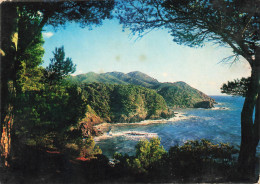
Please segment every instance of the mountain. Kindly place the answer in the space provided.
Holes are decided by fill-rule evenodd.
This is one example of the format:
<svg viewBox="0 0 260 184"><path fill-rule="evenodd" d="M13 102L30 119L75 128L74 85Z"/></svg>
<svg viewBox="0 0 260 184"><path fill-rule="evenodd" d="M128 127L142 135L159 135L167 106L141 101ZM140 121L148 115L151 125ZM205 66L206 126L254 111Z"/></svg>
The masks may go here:
<svg viewBox="0 0 260 184"><path fill-rule="evenodd" d="M159 83L157 80L149 76L148 75L138 71L134 71L136 72L132 72L125 74L121 72L110 72L98 74L93 72L85 73L87 74L81 74L76 76L72 76L68 79L74 82L81 83L90 83L94 82L112 84L130 84L137 85L150 88L151 87Z"/></svg>
<svg viewBox="0 0 260 184"><path fill-rule="evenodd" d="M158 84L153 87L158 93L158 94L162 95L167 103L168 106L179 108L183 108L187 107L191 108L195 107L196 108L212 108L215 101L210 97L198 90L185 83L186 82L178 81L180 82L170 83L162 83Z"/></svg>
<svg viewBox="0 0 260 184"><path fill-rule="evenodd" d="M133 79L132 84L138 85L134 82L137 81L141 81L140 85L144 86L145 87L152 87L152 86L157 84L159 83L158 80L155 79L149 76L148 75L138 71L134 71L136 72L131 72L126 75L130 76Z"/></svg>
<svg viewBox="0 0 260 184"><path fill-rule="evenodd" d="M172 83L161 83L157 80L143 73L138 71L134 71L126 74L121 72L110 72L98 74L93 72L85 73L87 74L82 74L75 76L69 76L69 80L75 83L93 83L93 82L109 84L122 84L124 85L129 84L141 86L147 88L153 89L164 98L168 106L178 108L194 107L197 108L212 108L215 101L213 99L202 92L192 87L186 83L181 81Z"/></svg>
<svg viewBox="0 0 260 184"><path fill-rule="evenodd" d="M110 75L109 73L105 73L99 74L93 72L89 72L89 73L77 75L78 76L70 76L69 79L70 80L77 83L91 83L95 82L100 83L117 84L127 84L129 83L125 82L116 76ZM111 73L113 73L112 71Z"/></svg>
<svg viewBox="0 0 260 184"><path fill-rule="evenodd" d="M98 117L107 122L135 122L147 119L151 119L166 118L171 116L172 114L168 109L167 105L163 97L154 91L154 90L135 85L122 85L114 84L94 83L89 84L85 84L81 85L85 97L87 102L90 115Z"/></svg>

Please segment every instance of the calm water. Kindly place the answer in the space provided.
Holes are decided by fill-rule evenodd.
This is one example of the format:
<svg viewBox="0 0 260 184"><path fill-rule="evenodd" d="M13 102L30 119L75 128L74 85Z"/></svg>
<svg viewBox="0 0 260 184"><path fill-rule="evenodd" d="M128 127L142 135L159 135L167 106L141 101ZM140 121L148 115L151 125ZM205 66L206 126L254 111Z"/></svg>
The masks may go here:
<svg viewBox="0 0 260 184"><path fill-rule="evenodd" d="M205 138L210 140L216 143L221 142L229 143L236 146L240 144L240 115L244 99L241 97L219 96L213 96L217 103L213 109L192 109L178 110L175 112L183 113L187 118L183 120L173 121L167 121L167 123L159 124L137 125L138 124L116 125L110 126L110 131L105 134L102 139L98 138L95 138L96 143L102 150L105 155L111 158L115 152L127 153L131 155L135 154L135 146L140 139L148 138L155 136L159 136L161 139L161 143L167 151L172 145L181 144L187 140L191 140ZM260 146L258 146L258 157L260 154Z"/></svg>

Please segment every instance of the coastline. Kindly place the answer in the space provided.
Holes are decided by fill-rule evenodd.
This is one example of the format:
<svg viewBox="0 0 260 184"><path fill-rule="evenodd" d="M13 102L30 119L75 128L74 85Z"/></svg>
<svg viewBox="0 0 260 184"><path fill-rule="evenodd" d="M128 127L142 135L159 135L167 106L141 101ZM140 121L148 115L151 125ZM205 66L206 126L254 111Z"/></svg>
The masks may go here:
<svg viewBox="0 0 260 184"><path fill-rule="evenodd" d="M172 122L183 120L189 119L189 117L184 113L178 112L174 112L174 117L168 119L150 120L144 120L139 122L127 123L108 123L106 122L93 126L97 131L101 132L101 135L95 136L97 137L102 136L105 132L109 132L112 126L118 126L135 125L139 125L143 126L151 124L158 124Z"/></svg>

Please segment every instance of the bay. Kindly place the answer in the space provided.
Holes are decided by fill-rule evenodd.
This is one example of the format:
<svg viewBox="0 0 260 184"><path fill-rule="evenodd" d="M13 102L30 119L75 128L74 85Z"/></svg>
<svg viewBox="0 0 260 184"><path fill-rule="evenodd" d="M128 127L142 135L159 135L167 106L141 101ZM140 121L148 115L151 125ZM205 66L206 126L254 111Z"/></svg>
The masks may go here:
<svg viewBox="0 0 260 184"><path fill-rule="evenodd" d="M190 140L202 139L202 138L210 140L215 143L221 143L219 142L229 143L237 147L240 145L241 126L240 123L241 118L240 116L244 100L242 97L220 96L212 96L218 104L217 103L213 109L183 109L175 110L181 118L175 118L165 121L162 123L157 123L152 120L142 124L135 123L131 124L111 124L108 131L104 133L104 136L94 138L97 145L102 149L103 154L112 160L114 152L125 153L131 155L135 155L135 146L140 139L149 139L152 137L159 137L163 146L167 151L171 147L177 144L182 145L185 141ZM260 157L260 147L258 144L257 152L257 156Z"/></svg>

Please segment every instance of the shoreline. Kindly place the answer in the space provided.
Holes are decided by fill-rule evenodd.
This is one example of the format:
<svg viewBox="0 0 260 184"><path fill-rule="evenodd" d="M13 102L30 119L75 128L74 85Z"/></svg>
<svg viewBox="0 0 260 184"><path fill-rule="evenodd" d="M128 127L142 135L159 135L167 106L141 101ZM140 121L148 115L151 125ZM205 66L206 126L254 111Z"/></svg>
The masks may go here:
<svg viewBox="0 0 260 184"><path fill-rule="evenodd" d="M99 137L106 133L107 133L113 128L111 127L119 126L138 125L143 126L151 124L161 124L178 121L190 119L190 118L194 116L187 116L187 114L179 111L179 112L174 111L174 117L172 117L168 119L151 119L143 120L138 122L126 123L110 123L104 122L100 124L94 126L92 127L100 133L94 137ZM207 109L203 108L198 108L196 109L214 110L230 110L229 108L225 107L214 107L212 108ZM193 108L183 108L186 109L195 109ZM182 110L184 109L178 108L178 110Z"/></svg>
<svg viewBox="0 0 260 184"><path fill-rule="evenodd" d="M168 119L150 120L144 120L139 122L127 123L109 123L105 122L94 126L92 127L94 128L98 131L102 133L101 135L95 136L96 137L102 136L105 132L109 132L112 126L118 126L135 125L141 125L143 126L151 124L160 124L165 123L178 121L183 120L189 119L189 116L185 116L187 115L184 113L178 112L174 112L174 117Z"/></svg>

